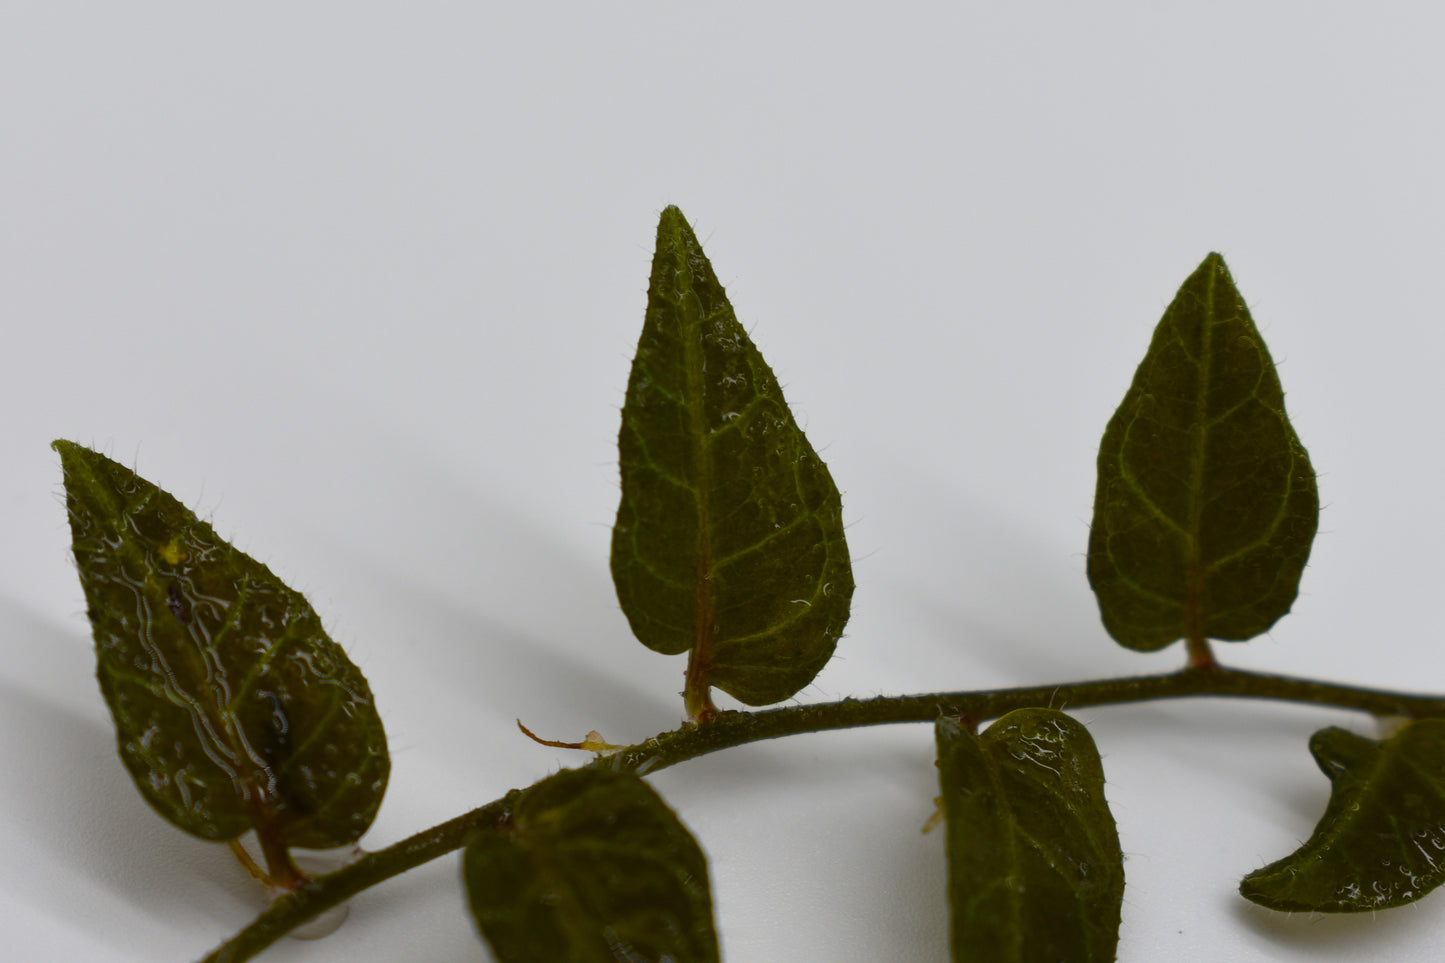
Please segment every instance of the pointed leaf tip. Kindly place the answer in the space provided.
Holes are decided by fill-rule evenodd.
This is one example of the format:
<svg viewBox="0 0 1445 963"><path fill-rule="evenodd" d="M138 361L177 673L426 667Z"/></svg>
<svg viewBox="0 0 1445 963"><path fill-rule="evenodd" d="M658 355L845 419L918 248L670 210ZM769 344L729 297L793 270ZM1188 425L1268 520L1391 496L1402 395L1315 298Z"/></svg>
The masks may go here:
<svg viewBox="0 0 1445 963"><path fill-rule="evenodd" d="M708 686L717 686L747 704L760 705L787 699L809 683L830 657L847 620L853 582L841 517L841 498L829 472L795 422L774 375L739 322L693 230L676 207L668 207L660 218L645 319L628 385L619 440L622 494L613 535L611 565L619 601L635 635L648 647L665 654L690 653L688 672L689 709L695 710Z"/></svg>
<svg viewBox="0 0 1445 963"><path fill-rule="evenodd" d="M1097 486L1087 569L1107 631L1121 644L1139 650L1156 650L1182 637L1202 645L1206 638L1239 641L1261 634L1292 607L1318 522L1318 495L1309 458L1287 418L1276 368L1221 256L1211 253L1182 286L1163 316L1124 400L1109 422L1099 449Z"/></svg>
<svg viewBox="0 0 1445 963"><path fill-rule="evenodd" d="M261 564L233 548L170 495L113 460L62 439L51 446L61 455L74 555L94 632L101 689L115 722L121 758L151 807L179 828L208 840L229 840L253 829L275 847L330 848L354 842L371 825L390 772L384 733L365 678L324 631L309 604Z"/></svg>
<svg viewBox="0 0 1445 963"><path fill-rule="evenodd" d="M1423 719L1409 724L1388 740L1374 741L1340 728L1321 729L1310 739L1310 750L1320 768L1331 781L1331 795L1325 811L1309 840L1293 853L1246 876L1239 887L1243 897L1279 911L1363 912L1403 905L1415 901L1445 882L1445 719Z"/></svg>

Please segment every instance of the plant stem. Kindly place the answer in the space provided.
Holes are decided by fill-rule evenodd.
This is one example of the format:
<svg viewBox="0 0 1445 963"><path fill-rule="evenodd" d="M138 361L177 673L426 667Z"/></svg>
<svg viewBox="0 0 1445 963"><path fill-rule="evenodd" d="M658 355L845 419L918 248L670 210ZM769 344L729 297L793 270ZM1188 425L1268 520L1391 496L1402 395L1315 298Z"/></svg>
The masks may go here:
<svg viewBox="0 0 1445 963"><path fill-rule="evenodd" d="M1196 637L1192 635L1186 638L1186 644L1190 667L1196 669L1214 669L1218 664L1214 657L1209 641L1201 635Z"/></svg>
<svg viewBox="0 0 1445 963"><path fill-rule="evenodd" d="M802 733L895 723L932 722L943 716L962 716L974 722L998 717L1014 709L1050 705L1060 708L1078 708L1182 697L1217 696L1283 700L1413 718L1445 716L1445 698L1405 694L1225 668L1211 661L1172 673L1037 687L938 693L785 707L755 712L721 712L701 724L685 726L593 760L590 765L646 774L725 748ZM205 959L201 963L240 963L253 957L295 927L377 883L460 848L473 833L504 822L521 790L514 790L502 798L369 855L336 872L309 880L277 902Z"/></svg>
<svg viewBox="0 0 1445 963"><path fill-rule="evenodd" d="M257 830L257 839L267 867L261 879L268 886L277 887L287 890L294 890L304 883L308 878L297 866L282 836L276 833L270 823L261 823Z"/></svg>
<svg viewBox="0 0 1445 963"><path fill-rule="evenodd" d="M711 684L709 680L709 671L701 654L705 646L697 645L690 650L684 692L684 705L688 720L694 723L700 723L709 721L717 716L719 711L711 699Z"/></svg>
<svg viewBox="0 0 1445 963"><path fill-rule="evenodd" d="M239 963L252 958L291 930L324 911L342 903L371 886L460 848L471 834L481 828L494 826L508 815L518 791L514 790L503 797L369 855L336 872L310 879L277 901L230 940L204 958L207 963Z"/></svg>

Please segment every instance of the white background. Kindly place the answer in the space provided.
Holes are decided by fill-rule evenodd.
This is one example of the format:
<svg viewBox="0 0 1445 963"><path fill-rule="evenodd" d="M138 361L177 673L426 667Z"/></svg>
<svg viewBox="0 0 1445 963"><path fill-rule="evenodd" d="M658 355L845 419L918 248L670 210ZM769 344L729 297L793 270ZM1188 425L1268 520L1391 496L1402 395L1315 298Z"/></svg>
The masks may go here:
<svg viewBox="0 0 1445 963"><path fill-rule="evenodd" d="M192 960L245 923L260 903L225 849L175 832L145 807L116 758L68 544L53 437L93 444L170 490L310 597L370 680L390 735L394 775L367 845L375 849L581 759L527 742L513 719L555 738L643 739L679 723L682 663L633 642L607 575L609 531L618 496L615 439L660 209L680 204L842 490L858 589L838 657L798 699L1037 683L1175 668L1183 654L1122 651L1103 632L1083 573L1096 443L1172 293L1210 249L1223 252L1279 363L1291 415L1320 475L1322 526L1294 613L1253 644L1221 647L1227 663L1373 685L1441 691L1442 352L1444 16L1435 4L794 3L329 4L0 3L0 759L0 928L15 959ZM1314 728L1372 723L1345 712L1213 700L1078 711L1101 745L1128 872L1121 960L1437 960L1445 929L1443 897L1358 919L1272 915L1238 897L1237 880L1307 837L1328 792L1304 745ZM654 779L710 852L719 927L728 961L940 961L948 955L942 833L920 834L936 792L931 729L918 725L750 746L676 768ZM481 960L451 857L364 894L333 938L277 946L268 960Z"/></svg>

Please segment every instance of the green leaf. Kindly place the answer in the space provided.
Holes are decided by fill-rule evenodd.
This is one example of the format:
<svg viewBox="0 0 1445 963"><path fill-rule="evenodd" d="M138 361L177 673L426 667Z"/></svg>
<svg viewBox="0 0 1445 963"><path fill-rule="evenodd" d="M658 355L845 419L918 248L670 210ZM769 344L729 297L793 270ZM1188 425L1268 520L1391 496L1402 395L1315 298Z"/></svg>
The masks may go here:
<svg viewBox="0 0 1445 963"><path fill-rule="evenodd" d="M841 519L841 498L828 470L795 422L773 374L739 322L692 229L676 207L668 207L661 216L644 323L629 382L619 438L622 495L613 536L611 566L619 600L637 638L651 649L666 654L690 653L688 673L689 709L695 710L711 684L752 706L786 700L810 682L830 657L847 620L854 585Z"/></svg>
<svg viewBox="0 0 1445 963"><path fill-rule="evenodd" d="M500 963L614 963L623 960L705 963L719 960L706 861L702 850L665 802L639 776L599 768L562 771L518 794L505 828L480 832L469 841L463 857L463 871L473 916Z"/></svg>
<svg viewBox="0 0 1445 963"><path fill-rule="evenodd" d="M1006 714L980 736L955 719L941 718L935 725L947 836L953 960L986 963L1028 963L1039 960L1066 960L1076 963L1115 960L1124 884L1122 857L1114 821L1103 794L1104 775L1095 745L1084 727L1061 711L1031 707Z"/></svg>
<svg viewBox="0 0 1445 963"><path fill-rule="evenodd" d="M229 840L255 828L265 847L329 848L354 842L368 828L382 799L390 768L384 734L366 679L325 632L310 605L261 564L233 548L170 495L106 457L67 441L52 445L61 455L74 553L95 637L100 686L116 725L120 754L138 789L156 811L183 830L208 840Z"/></svg>
<svg viewBox="0 0 1445 963"><path fill-rule="evenodd" d="M1164 314L1132 384L1105 431L1098 456L1098 478L1087 569L1107 630L1121 645L1138 650L1158 650L1181 637L1201 646L1206 638L1241 641L1263 633L1292 606L1317 526L1318 499L1312 466L1285 413L1282 391L1272 360L1220 255L1211 254L1186 281Z"/></svg>
<svg viewBox="0 0 1445 963"><path fill-rule="evenodd" d="M1445 881L1445 719L1424 719L1412 723L1382 743L1339 728L1322 729L1310 739L1310 751L1332 784L1330 801L1312 836L1296 852L1245 877L1239 889L1246 898L1272 909L1284 911L1347 912L1371 911L1414 902Z"/></svg>

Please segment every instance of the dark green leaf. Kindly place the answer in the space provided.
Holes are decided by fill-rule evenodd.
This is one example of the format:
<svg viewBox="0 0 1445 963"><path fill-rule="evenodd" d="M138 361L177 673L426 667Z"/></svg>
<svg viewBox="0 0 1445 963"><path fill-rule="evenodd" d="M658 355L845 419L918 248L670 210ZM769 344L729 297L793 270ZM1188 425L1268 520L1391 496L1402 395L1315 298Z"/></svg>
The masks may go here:
<svg viewBox="0 0 1445 963"><path fill-rule="evenodd" d="M620 603L637 637L649 648L667 654L689 653L689 692L713 684L751 706L785 700L810 682L830 657L848 617L853 582L841 517L841 499L828 470L795 423L773 374L741 326L696 237L679 210L670 206L661 216L643 329L630 377L619 440L622 492L612 545L612 571Z"/></svg>
<svg viewBox="0 0 1445 963"><path fill-rule="evenodd" d="M1107 629L1119 643L1136 650L1156 650L1180 638L1246 640L1264 632L1291 608L1317 525L1318 499L1312 466L1285 414L1282 390L1271 358L1221 257L1212 253L1186 282L1164 314L1130 388L1104 433L1098 459L1098 479L1087 569Z"/></svg>
<svg viewBox="0 0 1445 963"><path fill-rule="evenodd" d="M380 804L389 770L384 733L365 678L324 631L311 606L261 564L233 548L170 495L108 458L67 441L53 444L61 456L74 551L96 643L99 682L116 724L120 753L142 795L168 821L201 838L227 841L255 828L269 846L327 848L354 842L369 826Z"/></svg>
<svg viewBox="0 0 1445 963"><path fill-rule="evenodd" d="M1122 857L1114 822L1103 793L1104 775L1093 740L1082 725L1058 710L1031 707L1004 715L981 736L954 719L942 718L935 725L947 836L953 960L986 963L1030 963L1041 960L1065 960L1075 963L1115 960L1124 884Z"/></svg>
<svg viewBox="0 0 1445 963"><path fill-rule="evenodd" d="M639 776L600 769L564 770L519 794L505 828L480 832L469 841L464 854L463 871L473 914L482 934L501 963L615 963L622 960L704 963L719 960L705 855L668 806Z"/></svg>
<svg viewBox="0 0 1445 963"><path fill-rule="evenodd" d="M1323 729L1312 736L1309 749L1332 784L1330 801L1311 838L1296 852L1245 877L1239 889L1245 897L1268 908L1285 911L1344 912L1369 911L1410 903L1445 882L1445 720L1427 719L1414 722L1381 743L1338 728Z"/></svg>

